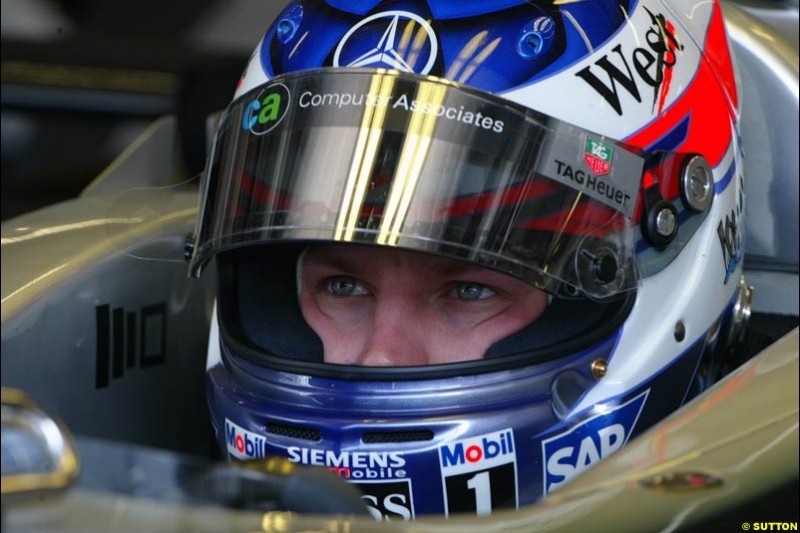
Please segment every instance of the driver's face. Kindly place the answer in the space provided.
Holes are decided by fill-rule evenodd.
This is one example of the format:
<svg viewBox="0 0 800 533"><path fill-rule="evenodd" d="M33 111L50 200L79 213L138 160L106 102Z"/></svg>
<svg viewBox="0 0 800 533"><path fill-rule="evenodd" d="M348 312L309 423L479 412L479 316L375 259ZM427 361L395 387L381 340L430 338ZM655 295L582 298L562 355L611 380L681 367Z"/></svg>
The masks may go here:
<svg viewBox="0 0 800 533"><path fill-rule="evenodd" d="M397 366L438 364L479 359L497 341L517 331L539 317L547 305L547 295L524 282L503 274L450 260L390 249L338 246L310 247L302 259L299 302L304 318L320 337L324 346L324 360L329 363L375 366Z"/></svg>

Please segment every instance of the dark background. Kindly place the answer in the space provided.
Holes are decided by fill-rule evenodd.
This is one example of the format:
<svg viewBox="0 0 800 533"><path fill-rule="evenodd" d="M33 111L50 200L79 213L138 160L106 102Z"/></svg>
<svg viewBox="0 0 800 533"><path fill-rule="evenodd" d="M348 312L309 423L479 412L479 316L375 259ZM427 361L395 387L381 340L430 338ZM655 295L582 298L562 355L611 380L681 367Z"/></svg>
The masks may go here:
<svg viewBox="0 0 800 533"><path fill-rule="evenodd" d="M174 0L123 2L100 0L2 0L1 62L2 108L2 167L0 171L2 190L2 220L76 196L155 119L171 112L178 116L185 172L190 176L202 170L205 147L204 121L208 113L224 108L232 97L237 82L252 51L285 2L268 0Z"/></svg>

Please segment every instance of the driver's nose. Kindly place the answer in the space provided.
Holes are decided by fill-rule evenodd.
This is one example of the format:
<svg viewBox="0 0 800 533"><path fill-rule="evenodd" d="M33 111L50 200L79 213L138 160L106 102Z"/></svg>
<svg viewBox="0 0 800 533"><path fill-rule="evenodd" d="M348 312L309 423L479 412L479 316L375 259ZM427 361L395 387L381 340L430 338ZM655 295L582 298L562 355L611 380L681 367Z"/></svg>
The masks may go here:
<svg viewBox="0 0 800 533"><path fill-rule="evenodd" d="M363 351L358 356L356 364L368 366L408 366L429 364L429 342L432 324L425 319L425 312L412 295L392 294L378 298L375 309L368 322L364 324L366 338Z"/></svg>

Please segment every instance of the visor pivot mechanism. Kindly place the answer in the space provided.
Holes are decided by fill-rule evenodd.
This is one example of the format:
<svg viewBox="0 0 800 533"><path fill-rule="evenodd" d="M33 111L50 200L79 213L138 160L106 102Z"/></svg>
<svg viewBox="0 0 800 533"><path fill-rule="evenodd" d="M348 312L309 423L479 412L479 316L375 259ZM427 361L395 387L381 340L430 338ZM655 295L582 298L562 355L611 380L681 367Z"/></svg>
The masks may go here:
<svg viewBox="0 0 800 533"><path fill-rule="evenodd" d="M706 159L702 155L692 154L685 159L682 166L680 184L681 198L688 209L696 213L706 212L711 205L714 195L714 185L712 169Z"/></svg>
<svg viewBox="0 0 800 533"><path fill-rule="evenodd" d="M607 284L616 280L619 267L617 259L611 251L607 250L602 250L596 255L584 249L581 253L589 260L591 271L594 278L602 284Z"/></svg>
<svg viewBox="0 0 800 533"><path fill-rule="evenodd" d="M678 230L678 212L674 205L662 197L657 184L653 184L644 190L645 209L643 219L643 232L650 244L659 250L663 250L676 237Z"/></svg>
<svg viewBox="0 0 800 533"><path fill-rule="evenodd" d="M184 243L184 258L187 262L191 261L195 248L196 239L195 234L191 233L186 236Z"/></svg>

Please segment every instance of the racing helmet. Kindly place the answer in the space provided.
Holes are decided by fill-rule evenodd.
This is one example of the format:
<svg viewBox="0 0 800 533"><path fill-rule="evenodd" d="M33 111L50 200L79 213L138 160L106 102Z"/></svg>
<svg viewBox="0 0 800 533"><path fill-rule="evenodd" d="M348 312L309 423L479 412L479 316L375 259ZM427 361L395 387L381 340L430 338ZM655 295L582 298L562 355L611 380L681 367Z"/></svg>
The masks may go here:
<svg viewBox="0 0 800 533"><path fill-rule="evenodd" d="M190 252L190 270L197 277L213 258L219 288L208 348L207 394L219 448L233 461L282 456L295 463L324 466L359 487L372 514L379 519L409 519L422 514L488 513L535 502L613 452L703 390L721 374L723 349L741 324L744 196L735 75L719 3L693 0L599 0L588 2L406 0L305 0L292 2L268 29L250 59L231 103L221 116L204 177L200 213ZM385 367L325 363L321 339L304 319L298 304L298 265L307 249L331 244L354 247L383 247L468 263L512 276L548 293L551 301L540 318L492 345L480 359L446 364Z"/></svg>

